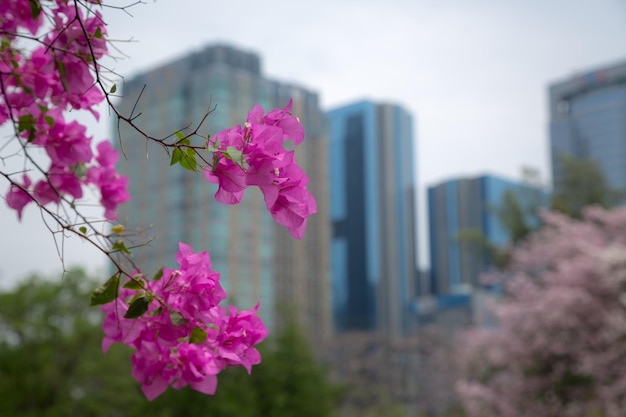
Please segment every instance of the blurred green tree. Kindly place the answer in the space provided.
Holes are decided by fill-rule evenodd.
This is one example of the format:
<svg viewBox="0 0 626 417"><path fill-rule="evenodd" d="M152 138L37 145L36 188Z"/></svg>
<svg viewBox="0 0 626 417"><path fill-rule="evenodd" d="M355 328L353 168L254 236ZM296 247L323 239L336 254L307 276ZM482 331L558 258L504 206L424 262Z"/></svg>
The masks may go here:
<svg viewBox="0 0 626 417"><path fill-rule="evenodd" d="M32 277L20 283L13 291L0 293L0 413L3 417L110 416L124 415L117 410L129 410L134 402L141 401L141 394L137 385L128 375L130 351L118 345L105 356L100 355L101 333L99 329L100 311L89 307L89 297L94 281L88 279L82 269L66 274L62 280L47 280L37 277Z"/></svg>
<svg viewBox="0 0 626 417"><path fill-rule="evenodd" d="M189 389L169 390L151 403L143 402L138 416L151 415L163 417L171 417L185 415L201 415L225 417L333 417L341 391L338 386L330 383L323 368L319 366L313 355L306 339L296 325L291 323L262 345L260 350L264 360L252 370L250 377L242 367L230 368L220 373L217 391L213 398Z"/></svg>
<svg viewBox="0 0 626 417"><path fill-rule="evenodd" d="M534 193L527 197L528 202L525 206L520 200L518 194L508 189L504 194L501 206L497 208L496 212L499 221L503 228L509 233L510 241L513 246L522 241L531 232L541 225L538 213L541 207L546 207L546 202L541 200L541 196L536 194L542 191L529 190L527 193Z"/></svg>
<svg viewBox="0 0 626 417"><path fill-rule="evenodd" d="M597 163L590 159L578 159L567 156L561 156L560 161L564 173L555 185L555 190L552 199L552 209L563 213L573 218L579 219L583 217L582 212L583 208L592 205L599 205L605 208L615 207L624 199L624 192L611 188Z"/></svg>
<svg viewBox="0 0 626 417"><path fill-rule="evenodd" d="M509 246L503 247L498 247L491 244L479 230L462 230L458 236L459 242L478 256L487 257L493 265L499 268L503 268L507 266L510 260L510 252L517 244L526 239L529 234L542 227L542 221L539 215L540 208L550 206L552 210L561 212L573 218L580 219L584 208L593 205L599 205L605 208L616 207L624 198L624 193L610 187L598 165L591 159L577 159L563 155L560 159L562 166L563 172L549 203L538 178L524 176L524 182L529 186L525 189L519 190L506 190L499 206L490 208L496 215L500 224L507 232L510 238Z"/></svg>
<svg viewBox="0 0 626 417"><path fill-rule="evenodd" d="M115 344L106 355L102 355L100 346L102 335L100 328L102 317L99 309L88 307L89 295L96 281L87 277L84 271L78 270L65 275L62 280L31 277L12 290L0 294L0 417L65 417L70 416L93 417L172 417L186 415L232 417L276 417L299 416L332 417L341 391L330 382L314 357L307 341L295 324L290 324L262 346L263 362L248 376L244 368L229 368L220 374L216 396L208 396L187 388L179 391L171 389L153 402L146 402L139 385L129 374L131 350L121 345Z"/></svg>

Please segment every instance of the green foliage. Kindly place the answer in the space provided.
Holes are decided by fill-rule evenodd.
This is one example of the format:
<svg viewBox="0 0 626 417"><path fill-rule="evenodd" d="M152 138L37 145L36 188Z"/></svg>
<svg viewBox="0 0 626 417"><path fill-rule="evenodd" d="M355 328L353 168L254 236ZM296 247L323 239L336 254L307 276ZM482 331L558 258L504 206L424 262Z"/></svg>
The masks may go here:
<svg viewBox="0 0 626 417"><path fill-rule="evenodd" d="M199 327L194 327L191 333L190 338L190 342L193 343L202 343L207 339L207 335L206 331L205 331Z"/></svg>
<svg viewBox="0 0 626 417"><path fill-rule="evenodd" d="M42 11L42 7L39 1L37 0L29 0L29 5L31 9L31 16L33 20L34 20L38 18Z"/></svg>
<svg viewBox="0 0 626 417"><path fill-rule="evenodd" d="M129 280L123 285L123 288L134 290L140 290L145 288L147 284L145 280L141 274L136 274Z"/></svg>
<svg viewBox="0 0 626 417"><path fill-rule="evenodd" d="M499 268L505 267L509 261L509 257L507 248L498 247L498 246L491 243L479 229L463 229L457 234L456 238L463 249L468 255L477 260L484 260L490 264Z"/></svg>
<svg viewBox="0 0 626 417"><path fill-rule="evenodd" d="M604 207L611 207L617 205L624 195L609 187L601 171L595 162L587 159L582 160L564 156L561 159L563 170L563 175L552 197L551 205L553 210L562 212L574 218L581 218L583 208L591 205L598 204ZM540 208L547 206L546 198L540 189L531 186L524 190L508 190L504 193L501 205L492 208L498 219L501 226L506 230L510 237L510 247L514 247L523 240L532 232L540 228L543 224L538 214ZM508 249L494 247L480 234L469 230L460 232L458 237L461 243L483 251L492 260L491 264L502 268L508 265L510 258Z"/></svg>
<svg viewBox="0 0 626 417"><path fill-rule="evenodd" d="M500 225L507 233L509 241L506 247L495 245L489 241L479 229L471 229L461 230L457 236L457 240L473 258L486 260L491 265L501 268L506 267L510 261L510 249L522 241L532 232L542 226L539 214L540 209L548 205L547 196L540 186L526 183L524 187L506 190L497 206L487 208L495 215Z"/></svg>
<svg viewBox="0 0 626 417"><path fill-rule="evenodd" d="M110 416L119 415L118 410L128 409L142 397L136 383L129 376L129 351L121 346L113 348L106 356L102 356L100 346L102 336L98 326L101 320L99 311L88 306L89 294L96 282L86 278L83 272L79 271L49 281L34 277L25 281L12 292L0 294L0 413L3 417Z"/></svg>
<svg viewBox="0 0 626 417"><path fill-rule="evenodd" d="M234 162L239 165L243 165L243 153L236 148L232 146L227 146L227 150L224 154L225 157L232 160Z"/></svg>
<svg viewBox="0 0 626 417"><path fill-rule="evenodd" d="M463 251L465 251L471 256L476 259L491 259L497 252L497 247L490 243L480 229L463 229L458 232L456 239Z"/></svg>
<svg viewBox="0 0 626 417"><path fill-rule="evenodd" d="M195 172L197 168L196 151L194 148L190 147L190 140L186 138L181 132L177 131L176 130L175 134L179 140L178 145L173 151L170 163L170 166L178 163L184 168L191 171Z"/></svg>
<svg viewBox="0 0 626 417"><path fill-rule="evenodd" d="M463 409L459 406L451 406L451 407L441 414L440 414L436 417L465 417L466 414L464 413Z"/></svg>
<svg viewBox="0 0 626 417"><path fill-rule="evenodd" d="M131 251L128 249L123 240L119 239L114 242L114 243L111 250L112 252L116 252L117 251L125 253L129 255L131 254Z"/></svg>
<svg viewBox="0 0 626 417"><path fill-rule="evenodd" d="M516 193L511 190L507 190L504 194L501 205L496 212L499 221L502 226L509 234L512 244L516 244L523 240L534 230L540 225L540 221L538 217L538 211L542 206L545 207L539 199L535 198L530 199L530 205L524 206Z"/></svg>
<svg viewBox="0 0 626 417"><path fill-rule="evenodd" d="M110 302L116 299L118 294L118 290L120 277L119 273L116 273L106 282L102 285L96 288L91 295L91 299L90 306L102 305Z"/></svg>
<svg viewBox="0 0 626 417"><path fill-rule="evenodd" d="M288 324L270 345L262 352L265 356L261 365L253 371L251 383L255 384L259 401L258 415L270 417L292 416L307 417L314 417L331 416L340 392L339 388L329 383L325 372L317 363L312 354L307 341L295 324Z"/></svg>
<svg viewBox="0 0 626 417"><path fill-rule="evenodd" d="M250 376L242 367L229 368L220 373L216 396L210 397L189 389L169 390L152 402L142 402L138 415L151 415L161 417L171 417L185 415L200 415L226 417L329 417L334 415L335 404L338 398L339 389L328 382L325 374L314 359L307 342L295 325L290 325L275 338L263 344L261 350L263 360L261 364L254 367Z"/></svg>
<svg viewBox="0 0 626 417"><path fill-rule="evenodd" d="M137 318L141 316L146 313L152 300L152 299L147 296L144 291L139 291L131 300L128 309L124 317L127 318Z"/></svg>
<svg viewBox="0 0 626 417"><path fill-rule="evenodd" d="M208 396L187 388L178 391L171 389L152 402L148 402L140 391L140 386L130 375L131 349L115 344L104 356L101 352L102 332L100 328L102 316L98 308L89 308L90 291L98 284L80 271L52 280L33 278L25 281L13 291L0 294L0 416L5 417L65 417L69 416L96 417L114 416L137 417L217 416L222 417L328 417L333 416L339 390L328 381L325 373L315 360L307 342L294 324L261 346L263 362L253 368L250 376L243 367L229 368L220 373L216 396ZM110 279L102 294L114 287ZM200 328L197 337L203 337Z"/></svg>
<svg viewBox="0 0 626 417"><path fill-rule="evenodd" d="M163 267L161 267L155 274L153 277L153 281L157 281L161 279L163 275Z"/></svg>
<svg viewBox="0 0 626 417"><path fill-rule="evenodd" d="M28 142L32 142L34 140L36 131L36 122L34 117L30 114L26 114L19 117L18 122L18 132L23 132L27 131L29 135L28 136Z"/></svg>
<svg viewBox="0 0 626 417"><path fill-rule="evenodd" d="M591 205L600 205L606 208L614 207L624 198L623 193L611 188L608 184L603 174L597 164L593 161L589 159L576 159L566 156L562 156L560 160L563 170L563 176L555 186L555 190L552 201L552 209L559 211L572 217L578 219L582 218L582 211L584 207Z"/></svg>

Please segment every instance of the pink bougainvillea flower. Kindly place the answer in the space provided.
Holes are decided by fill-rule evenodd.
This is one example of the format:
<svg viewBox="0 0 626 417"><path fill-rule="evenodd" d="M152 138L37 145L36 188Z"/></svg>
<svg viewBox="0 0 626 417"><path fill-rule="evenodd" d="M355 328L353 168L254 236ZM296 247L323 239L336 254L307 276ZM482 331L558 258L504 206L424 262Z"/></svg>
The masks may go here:
<svg viewBox="0 0 626 417"><path fill-rule="evenodd" d="M31 181L28 175L24 174L23 177L22 188L12 184L6 196L6 201L8 206L16 210L18 214L18 219L20 219L21 221L23 208L29 203L33 201L31 196L27 191L31 184Z"/></svg>
<svg viewBox="0 0 626 417"><path fill-rule="evenodd" d="M105 96L95 81L95 72L98 68L98 60L107 53L106 27L99 11L92 7L88 12L74 1L53 1L38 13L29 0L6 0L0 6L0 29L6 37L0 56L0 80L4 86L0 101L0 124L10 121L14 122L18 137L22 138L25 146L44 148L51 161L31 190L18 192L18 187L11 187L9 207L14 208L21 219L25 191L40 204L59 204L68 197L68 201L83 197L83 187L94 185L99 189L105 217L109 220L115 219L117 207L130 198L127 189L128 179L118 174L113 163L104 160L116 161L117 153L110 147L106 149L99 145L100 159L94 160L91 143L84 125L76 121L65 121L64 112L79 109L90 111L98 120L97 105L103 101ZM26 38L14 34L26 31L40 35L36 43L30 47L21 44Z"/></svg>
<svg viewBox="0 0 626 417"><path fill-rule="evenodd" d="M177 270L164 268L161 278L156 281L146 281L142 294L151 297L152 301L146 313L137 318L129 319L124 317L137 291L122 287L118 298L102 307L105 317L103 328L105 335L101 345L104 351L108 350L112 343L123 343L135 349L132 359L134 377L142 386L143 392L150 401L162 393L170 386L176 389L189 385L192 389L208 394L214 394L217 384L217 374L227 366L244 366L249 373L253 365L260 363L262 357L254 346L266 339L267 331L261 319L257 316L258 306L248 311L240 311L231 306L226 309L218 304L227 297L219 282L220 275L212 270L209 252L195 253L189 245L180 242L176 258L180 266Z"/></svg>
<svg viewBox="0 0 626 417"><path fill-rule="evenodd" d="M111 145L108 141L102 141L97 146L98 155L95 157L97 164L89 168L86 177L88 182L97 186L100 190L101 197L100 202L105 209L105 217L109 220L115 220L117 216L117 210L118 206L130 200L130 195L127 189L129 180L128 178L117 173L115 169L115 164L118 158L118 153Z"/></svg>
<svg viewBox="0 0 626 417"><path fill-rule="evenodd" d="M215 169L208 169L204 171L205 177L210 183L219 185L218 190L215 195L216 200L223 204L229 205L238 204L243 197L244 191L247 186L245 173L241 167L224 158L222 158Z"/></svg>
<svg viewBox="0 0 626 417"><path fill-rule="evenodd" d="M86 136L86 127L75 121L65 123L57 119L54 124L49 130L49 136L45 148L51 160L58 164L70 165L82 162L86 163L91 161L93 154L91 150L91 138Z"/></svg>
<svg viewBox="0 0 626 417"><path fill-rule="evenodd" d="M265 124L279 127L284 133L284 140L293 140L295 145L299 145L304 139L305 134L303 126L297 118L293 116L291 112L292 104L291 98L290 100L284 109L274 109L268 113L264 120Z"/></svg>
<svg viewBox="0 0 626 417"><path fill-rule="evenodd" d="M267 335L267 331L263 323L256 315L259 305L258 303L252 310L238 312L236 307L229 305L229 314L224 316L217 339L221 356L225 358L228 365L242 365L250 374L252 366L261 362L261 357L259 353L253 346L263 341Z"/></svg>
<svg viewBox="0 0 626 417"><path fill-rule="evenodd" d="M35 19L33 19L31 6L29 0L3 0L0 4L0 31L8 33L12 33L16 32L18 28L25 28L33 35L37 34L44 18L43 14L41 14Z"/></svg>
<svg viewBox="0 0 626 417"><path fill-rule="evenodd" d="M219 281L220 275L211 269L211 262L208 252L194 253L192 247L183 243L179 243L179 251L176 258L180 265L180 269L164 269L163 276L153 287L155 292L161 295L163 301L174 310L179 312L186 317L192 317L198 320L203 320L207 319L204 315L221 302L225 300L227 296Z"/></svg>
<svg viewBox="0 0 626 417"><path fill-rule="evenodd" d="M258 186L264 195L266 206L275 221L287 228L294 238L301 239L306 228L308 217L316 212L317 208L314 197L306 188L309 179L295 161L295 152L286 150L282 144L291 139L296 146L304 140L304 130L299 120L291 114L291 100L284 109L273 109L266 116L260 105L255 105L248 115L246 123L221 132L215 135L215 147L214 154L218 161L211 167L205 170L205 176L210 183L219 184L215 199L225 204L235 204L240 202L245 190L249 186Z"/></svg>

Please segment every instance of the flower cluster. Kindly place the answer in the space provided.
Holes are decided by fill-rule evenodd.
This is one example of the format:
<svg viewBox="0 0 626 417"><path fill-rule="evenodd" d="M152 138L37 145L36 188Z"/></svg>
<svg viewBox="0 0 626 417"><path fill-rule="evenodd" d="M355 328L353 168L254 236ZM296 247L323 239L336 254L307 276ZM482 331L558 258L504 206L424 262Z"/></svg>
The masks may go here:
<svg viewBox="0 0 626 417"><path fill-rule="evenodd" d="M107 55L106 26L100 13L101 0L2 0L0 6L0 125L12 125L24 162L24 171L0 174L11 183L5 199L21 220L24 207L31 203L39 205L55 204L73 208L88 186L98 189L105 219L114 220L119 205L129 200L128 179L115 171L118 153L107 140L94 145L84 125L67 117L67 112L87 111L98 121L97 105L107 98L100 76L100 59ZM91 305L102 305L104 314L102 347L106 352L113 343L125 344L134 348L132 373L148 399L153 400L171 386L178 389L188 385L202 393L213 394L216 389L218 373L227 366L243 366L250 372L253 365L260 363L261 357L255 346L267 337L266 327L257 315L258 305L249 311L219 305L227 298L216 273L212 270L208 252L194 253L190 246L180 243L177 258L180 268L164 269L152 280L147 280L139 272L120 286L123 269L118 262L118 273L94 292ZM308 177L295 161L295 152L284 147L286 141L299 145L304 138L304 130L298 119L291 115L291 102L283 109L275 109L266 114L258 104L249 114L246 124L218 133L208 147L213 156L212 165L205 170L206 180L219 185L215 198L226 205L239 203L247 186L257 186L262 191L266 205L275 221L287 227L293 237L302 238L309 216L317 211L315 200L307 189ZM107 253L112 260L114 253L131 254L121 238ZM46 162L35 160L30 152L34 148L43 150L47 156ZM189 147L186 154L195 162L184 167L194 170L197 147ZM177 156L190 142L173 144ZM111 236L95 233L105 239Z"/></svg>
<svg viewBox="0 0 626 417"><path fill-rule="evenodd" d="M304 138L304 130L298 119L291 114L291 100L284 109L274 109L266 115L260 105L255 105L243 126L236 126L216 134L211 149L215 156L213 166L204 170L207 181L220 185L214 197L223 204L237 204L241 199L247 186L258 186L263 193L266 206L275 221L287 228L293 237L301 239L305 231L308 217L317 211L315 199L306 188L309 179L305 173L295 162L295 151L285 149L284 142L292 140L295 145L300 144Z"/></svg>
<svg viewBox="0 0 626 417"><path fill-rule="evenodd" d="M49 158L49 166L39 168L43 177L35 180L25 173L20 184L14 180L6 197L8 206L16 210L20 219L25 205L34 201L42 205L61 202L63 198L78 199L83 196L83 188L90 184L99 189L106 219L115 219L117 206L130 198L126 190L127 181L118 174L112 164L103 165L103 160L115 161L118 153L104 142L97 146L101 156L94 161L91 139L82 123L66 120L64 112L70 110L87 110L98 118L95 108L105 97L95 80L94 72L99 69L97 62L107 53L106 28L100 12L75 1L57 0L48 4L26 0L7 0L0 3L0 30L3 40L0 50L0 125L11 122L24 147L33 146L43 148ZM34 44L32 48L19 48L30 41ZM45 30L44 36L38 34Z"/></svg>
<svg viewBox="0 0 626 417"><path fill-rule="evenodd" d="M626 207L609 210L598 207L586 208L583 220L575 220L559 213L543 213L542 218L545 226L512 252L512 270L506 272L506 295L496 307L497 328L471 331L462 344L465 357L465 376L457 385L468 416L505 416L516 417L583 416L600 415L608 417L621 417L626 409L626 252Z"/></svg>
<svg viewBox="0 0 626 417"><path fill-rule="evenodd" d="M111 145L108 141L98 143L97 148L98 154L96 157L96 163L87 172L86 177L88 182L99 187L101 196L100 203L105 209L105 217L113 220L116 216L116 210L119 205L129 200L131 195L127 192L128 178L118 174L115 168L115 164L118 158L118 153Z"/></svg>
<svg viewBox="0 0 626 417"><path fill-rule="evenodd" d="M103 326L105 336L101 345L105 353L115 341L135 348L132 358L134 378L142 385L142 390L148 399L152 400L164 392L169 385L177 389L188 385L195 390L208 394L214 394L217 384L217 374L227 366L243 365L250 373L252 365L260 363L261 356L254 346L264 340L267 334L264 324L256 315L259 305L248 311L239 311L231 305L226 309L219 305L227 296L219 281L220 275L212 270L208 252L194 253L190 246L180 242L176 258L181 267L177 269L164 269L161 277L150 282L137 275L123 287L119 289L119 297L101 308L106 314Z"/></svg>

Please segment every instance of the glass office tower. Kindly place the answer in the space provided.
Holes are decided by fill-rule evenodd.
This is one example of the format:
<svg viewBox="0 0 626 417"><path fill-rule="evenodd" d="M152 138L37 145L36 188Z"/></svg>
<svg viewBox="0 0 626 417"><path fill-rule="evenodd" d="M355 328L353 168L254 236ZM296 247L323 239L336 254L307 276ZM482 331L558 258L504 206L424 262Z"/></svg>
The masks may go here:
<svg viewBox="0 0 626 417"><path fill-rule="evenodd" d="M373 103L369 101L362 101L328 111L330 138L331 217L333 227L332 254L333 309L335 328L340 332L351 330L376 330L393 337L400 337L406 333L408 305L413 294L416 274L415 199L416 180L413 160L414 150L412 116L398 105Z"/></svg>
<svg viewBox="0 0 626 417"><path fill-rule="evenodd" d="M139 115L134 122L152 136L165 137L176 131L189 132L194 129L208 110L213 110L198 132L205 137L246 121L248 111L258 102L266 112L275 107L283 107L293 98L293 114L301 118L307 136L296 152L296 159L310 177L309 190L316 196L318 213L310 218L305 237L300 241L294 240L284 228L274 223L266 209L261 193L256 188L250 187L239 205L225 206L215 201L213 195L218 187L207 182L202 174L188 171L177 165L170 167L169 157L160 145L147 141L123 123L113 129L122 139L115 141L127 158L120 161L120 172L129 177L132 200L120 209L119 220L142 239L152 239L149 246L135 249L133 255L139 265L155 269L161 266L176 267L174 256L179 241L191 244L196 251L209 250L215 271L221 272L223 284L235 304L248 309L261 301L261 315L270 329L274 328L283 315L276 313L278 308L293 308L299 321L320 336L329 336L331 329L329 302L329 263L330 227L328 212L327 143L326 127L317 94L300 87L267 79L262 73L259 55L224 45L214 45L134 77L124 83L123 94L119 107L125 115Z"/></svg>
<svg viewBox="0 0 626 417"><path fill-rule="evenodd" d="M588 158L596 162L601 169L609 185L622 191L626 191L626 61L622 63L597 69L554 84L549 87L550 141L554 187L558 190L563 171L559 156L564 155L580 159Z"/></svg>
<svg viewBox="0 0 626 417"><path fill-rule="evenodd" d="M484 175L479 177L451 179L428 188L428 217L431 267L431 293L437 296L467 293L478 284L479 275L493 266L493 257L488 248L500 248L509 243L510 235L500 222L498 212L501 207L506 192L512 191L522 207L538 207L547 205L548 197L544 190L520 182L516 182L490 175Z"/></svg>

